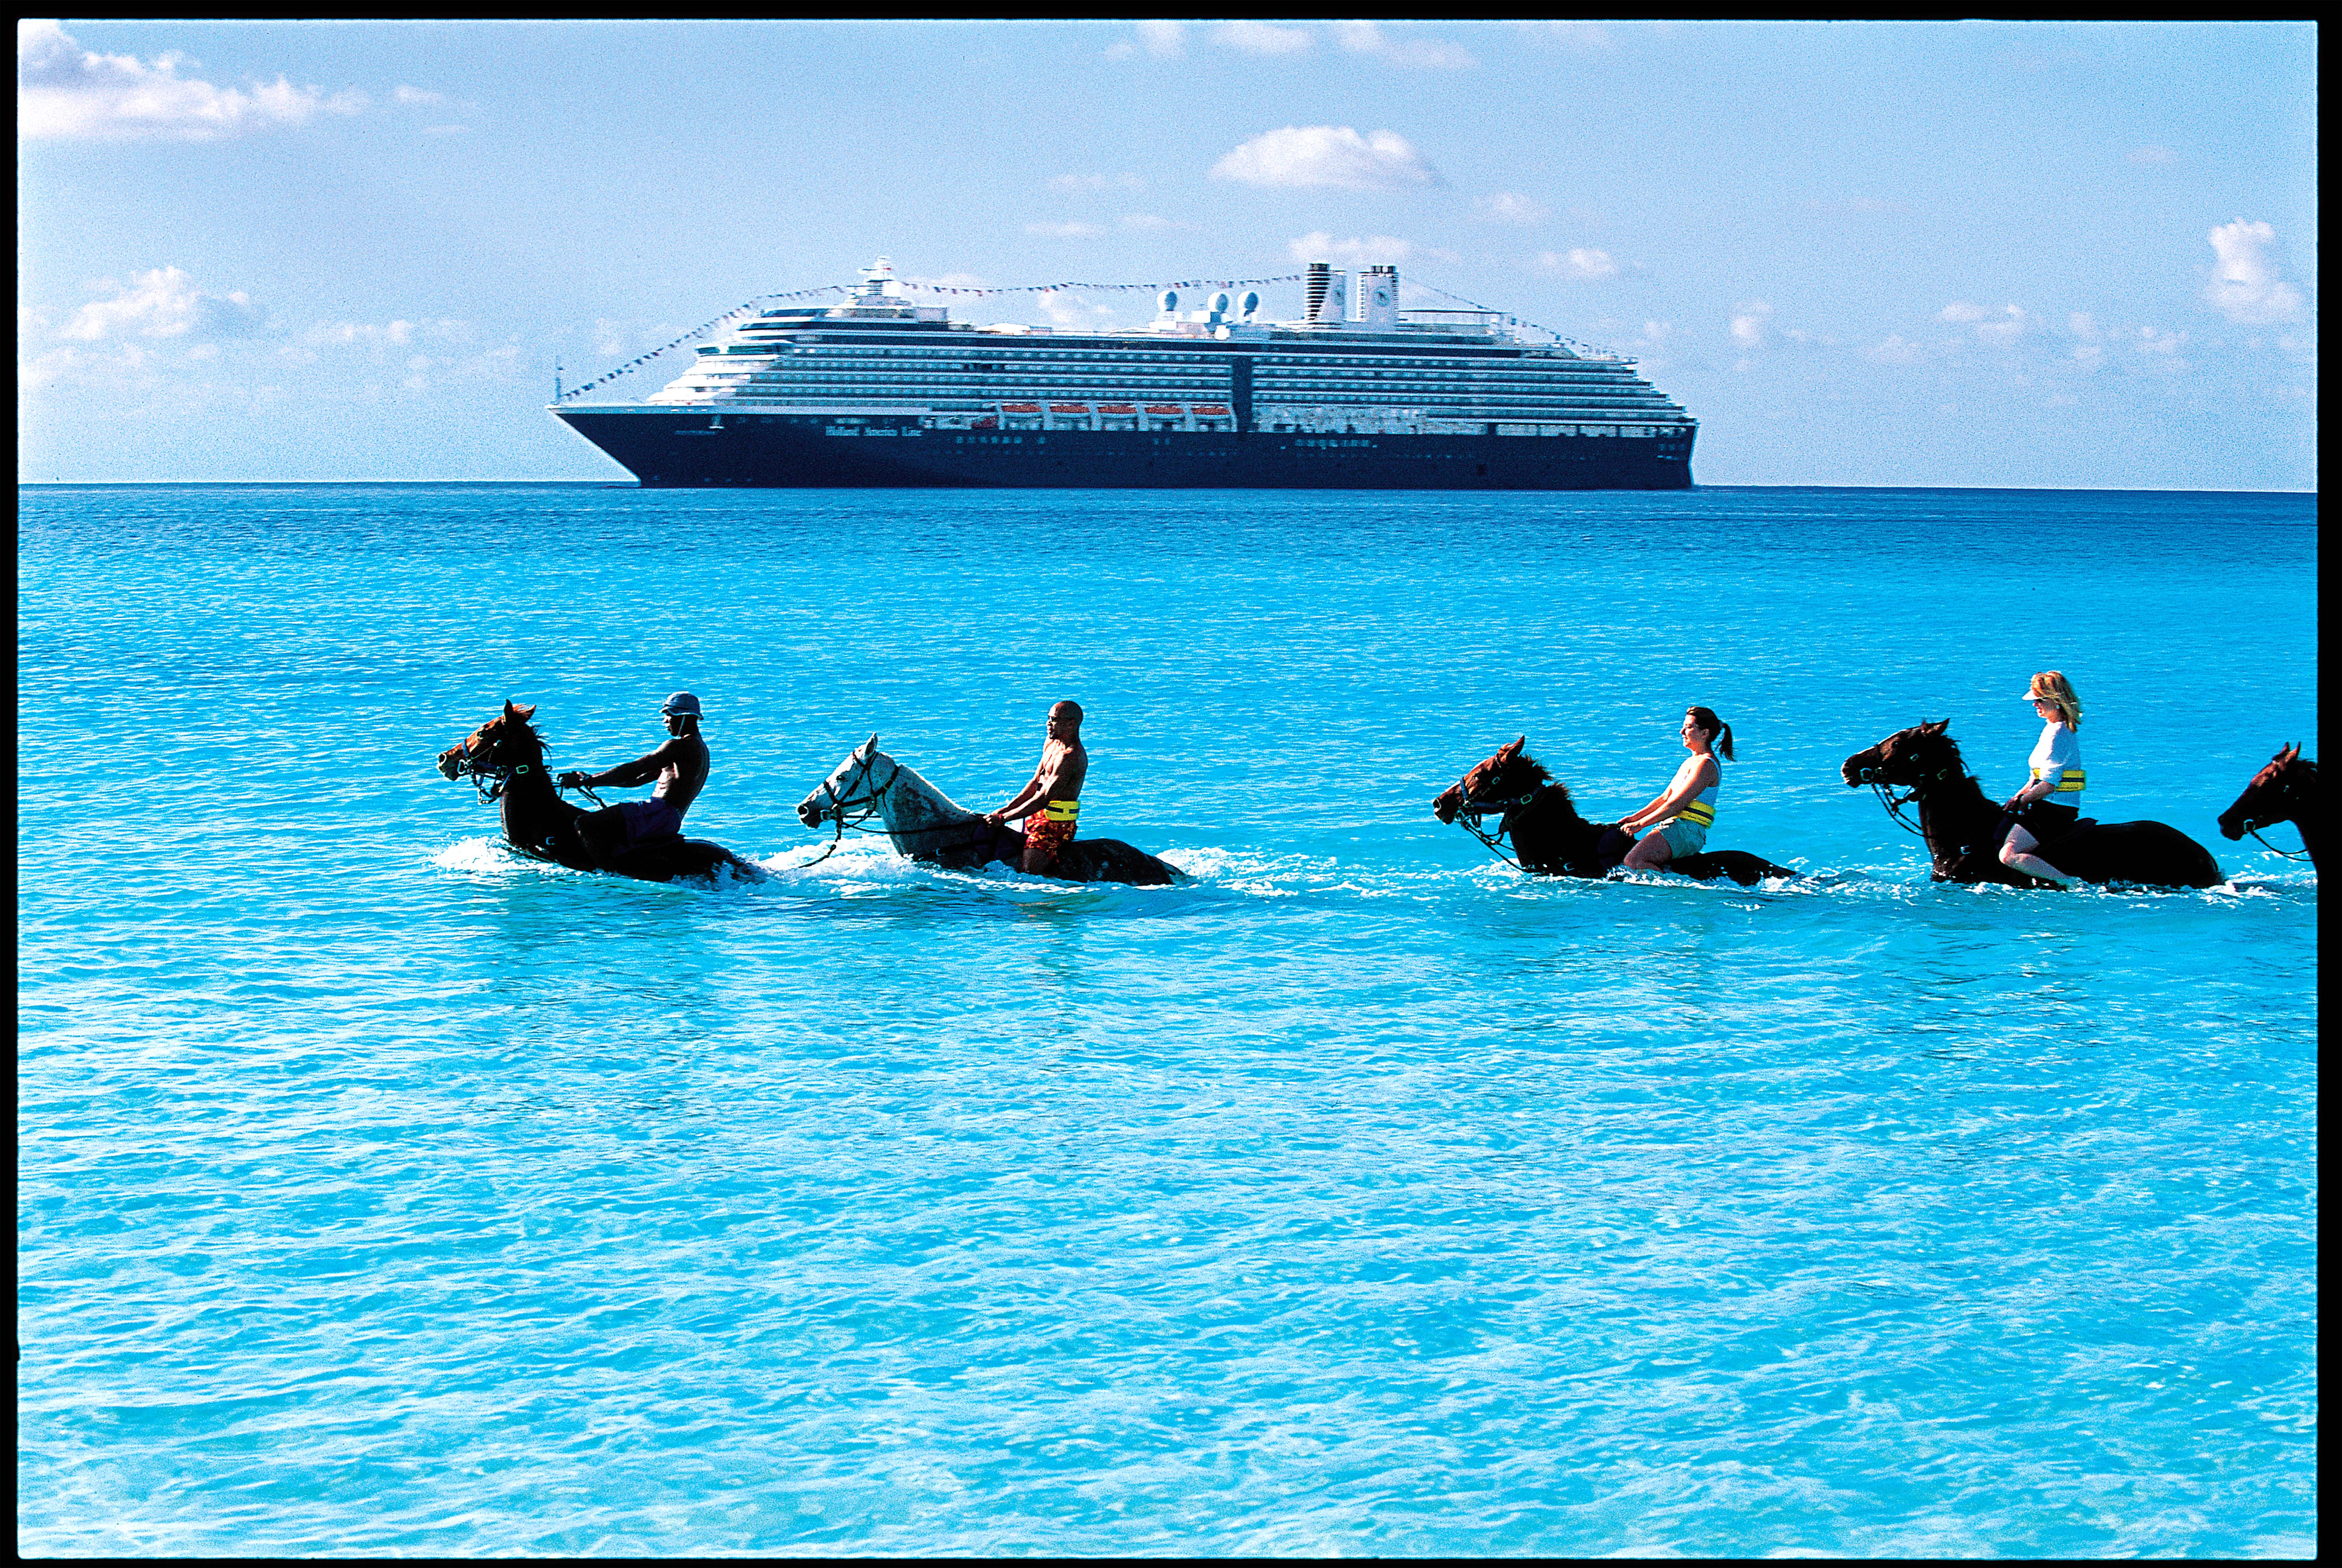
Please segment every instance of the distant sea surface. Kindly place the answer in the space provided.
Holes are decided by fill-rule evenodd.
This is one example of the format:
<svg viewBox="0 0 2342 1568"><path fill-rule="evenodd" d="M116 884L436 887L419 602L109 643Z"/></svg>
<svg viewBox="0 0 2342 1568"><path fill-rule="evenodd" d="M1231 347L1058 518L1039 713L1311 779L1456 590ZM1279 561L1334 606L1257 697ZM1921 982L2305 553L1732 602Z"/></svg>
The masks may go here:
<svg viewBox="0 0 2342 1568"><path fill-rule="evenodd" d="M591 486L27 488L18 500L18 1544L24 1553L1683 1553L2308 1555L2317 1538L2316 876L2213 820L2282 743L2317 744L2313 495L1736 489L1653 494L652 492ZM1931 885L1925 854L1837 765L1897 728L1941 718L1996 797L2024 782L2032 672L2057 667L2080 690L2091 815L2165 820L2212 848L2230 881L2208 892L2022 893ZM526 864L500 847L494 812L431 762L510 698L536 704L555 767L605 768L651 749L676 688L704 699L715 773L688 824L776 873L746 886L652 886ZM1196 874L1158 891L936 872L800 828L795 804L867 736L977 810L1026 781L1058 698L1087 710L1084 834L1126 839ZM1686 704L1714 706L1736 729L1713 836L1814 874L1766 887L1526 880L1427 810L1446 784L1517 734L1597 818L1616 818L1665 785Z"/></svg>

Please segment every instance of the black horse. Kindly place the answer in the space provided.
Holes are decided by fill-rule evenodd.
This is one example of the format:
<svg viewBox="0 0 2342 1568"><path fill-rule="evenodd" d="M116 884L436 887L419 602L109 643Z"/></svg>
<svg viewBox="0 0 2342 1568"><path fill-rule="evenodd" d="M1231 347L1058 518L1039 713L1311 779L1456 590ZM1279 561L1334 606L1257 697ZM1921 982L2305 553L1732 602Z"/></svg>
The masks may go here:
<svg viewBox="0 0 2342 1568"><path fill-rule="evenodd" d="M2233 804L2217 818L2221 832L2228 840L2238 841L2248 831L2258 839L2260 829L2290 820L2299 832L2307 855L2316 870L2319 853L2321 794L2315 763L2301 758L2298 743L2287 746L2257 774ZM2277 854L2297 859L2292 853L2277 849Z"/></svg>
<svg viewBox="0 0 2342 1568"><path fill-rule="evenodd" d="M1501 854L1500 841L1509 834L1516 864L1526 873L1600 878L1620 864L1636 839L1614 824L1588 822L1579 814L1566 786L1553 781L1549 770L1523 754L1525 735L1504 746L1438 796L1433 804L1434 814L1443 824L1463 818L1468 830ZM1705 881L1726 875L1745 887L1768 877L1791 878L1800 874L1744 851L1718 851L1672 858L1663 869ZM1481 819L1489 813L1502 814L1493 833L1481 828Z"/></svg>
<svg viewBox="0 0 2342 1568"><path fill-rule="evenodd" d="M746 880L764 877L764 870L711 842L669 837L623 849L624 834L613 813L587 812L561 799L545 767L543 741L529 724L536 706L517 706L507 700L501 714L438 755L437 769L448 779L471 776L482 799L498 801L506 840L524 855L581 871L606 871L649 882L714 878L726 869Z"/></svg>
<svg viewBox="0 0 2342 1568"><path fill-rule="evenodd" d="M1957 746L1947 735L1948 720L1909 727L1845 760L1841 772L1847 786L1871 785L1897 821L1926 839L1935 881L2033 887L2055 885L2006 866L1998 857L2004 836L2002 812L1964 767ZM2219 884L2225 878L2210 852L2176 828L2153 820L2107 824L2084 817L2031 852L2061 872L2091 884L2118 883L2203 888ZM1902 806L1916 803L1919 817L1916 828L1902 815Z"/></svg>

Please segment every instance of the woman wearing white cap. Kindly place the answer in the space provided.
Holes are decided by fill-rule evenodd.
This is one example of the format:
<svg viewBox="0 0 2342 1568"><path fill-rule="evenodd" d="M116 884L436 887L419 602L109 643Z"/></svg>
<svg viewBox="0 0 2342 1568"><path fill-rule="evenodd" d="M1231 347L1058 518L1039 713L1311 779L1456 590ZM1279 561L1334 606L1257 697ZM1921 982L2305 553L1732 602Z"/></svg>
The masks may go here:
<svg viewBox="0 0 2342 1568"><path fill-rule="evenodd" d="M646 801L628 801L581 819L580 831L588 848L606 863L649 840L680 835L684 815L706 784L712 758L698 729L702 714L700 701L690 692L677 692L661 707L669 739L646 756L592 775L572 771L562 774L555 782L564 787L632 787L656 781L653 795Z"/></svg>
<svg viewBox="0 0 2342 1568"><path fill-rule="evenodd" d="M2077 735L2082 710L2073 688L2062 673L2053 670L2034 674L2026 695L2046 725L2030 756L2028 783L2005 804L1999 829L2003 842L1997 854L2001 864L2016 871L2065 886L2077 881L2032 853L2043 842L2063 832L2077 820L2086 777Z"/></svg>

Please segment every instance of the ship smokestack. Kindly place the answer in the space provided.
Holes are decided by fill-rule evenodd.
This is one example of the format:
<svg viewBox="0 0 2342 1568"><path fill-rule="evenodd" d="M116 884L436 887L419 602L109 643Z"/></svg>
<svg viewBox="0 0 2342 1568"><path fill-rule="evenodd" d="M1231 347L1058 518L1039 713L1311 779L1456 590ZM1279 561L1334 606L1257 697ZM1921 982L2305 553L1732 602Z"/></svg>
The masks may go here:
<svg viewBox="0 0 2342 1568"><path fill-rule="evenodd" d="M1314 323L1318 319L1326 296L1330 279L1330 265L1325 262L1312 262L1307 265L1306 285L1306 321Z"/></svg>

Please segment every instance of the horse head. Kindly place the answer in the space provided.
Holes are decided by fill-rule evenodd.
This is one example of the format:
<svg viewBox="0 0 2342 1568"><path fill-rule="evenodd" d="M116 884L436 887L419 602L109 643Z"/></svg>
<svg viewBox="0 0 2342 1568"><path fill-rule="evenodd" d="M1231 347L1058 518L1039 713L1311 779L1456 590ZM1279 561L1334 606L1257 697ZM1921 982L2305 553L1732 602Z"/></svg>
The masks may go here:
<svg viewBox="0 0 2342 1568"><path fill-rule="evenodd" d="M467 774L494 781L501 781L518 766L542 763L542 740L528 724L536 709L535 704L520 706L506 699L501 713L438 755L436 765L444 776L452 781Z"/></svg>
<svg viewBox="0 0 2342 1568"><path fill-rule="evenodd" d="M1506 810L1517 805L1552 780L1546 768L1524 754L1524 735L1508 744L1472 769L1434 800L1432 810L1441 824L1452 824L1460 814Z"/></svg>
<svg viewBox="0 0 2342 1568"><path fill-rule="evenodd" d="M1960 774L1963 770L1957 746L1947 736L1948 720L1918 724L1895 733L1874 746L1847 757L1841 766L1844 782L1850 787L1867 784L1914 787L1924 782Z"/></svg>
<svg viewBox="0 0 2342 1568"><path fill-rule="evenodd" d="M2302 761L2297 742L2280 750L2254 777L2229 808L2217 819L2223 836L2232 841L2240 840L2247 832L2297 817L2303 793L2316 783L2316 764Z"/></svg>
<svg viewBox="0 0 2342 1568"><path fill-rule="evenodd" d="M874 783L870 773L886 755L878 750L876 734L848 754L829 775L797 805L796 814L803 824L809 828L864 807L873 807L893 775Z"/></svg>

